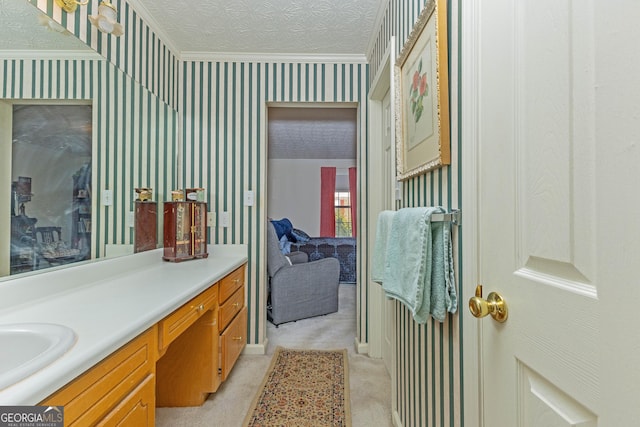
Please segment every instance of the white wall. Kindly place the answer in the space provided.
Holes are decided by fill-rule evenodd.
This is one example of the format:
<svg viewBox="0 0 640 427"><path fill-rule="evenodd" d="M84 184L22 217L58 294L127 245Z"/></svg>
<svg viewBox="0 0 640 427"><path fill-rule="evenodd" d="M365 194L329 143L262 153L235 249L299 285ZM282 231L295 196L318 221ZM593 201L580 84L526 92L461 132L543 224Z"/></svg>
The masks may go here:
<svg viewBox="0 0 640 427"><path fill-rule="evenodd" d="M356 166L356 159L270 159L268 163L268 198L267 213L268 217L274 219L289 218L295 227L304 231L313 237L320 236L320 168L333 166L337 167L337 175L346 174L348 183L348 168Z"/></svg>

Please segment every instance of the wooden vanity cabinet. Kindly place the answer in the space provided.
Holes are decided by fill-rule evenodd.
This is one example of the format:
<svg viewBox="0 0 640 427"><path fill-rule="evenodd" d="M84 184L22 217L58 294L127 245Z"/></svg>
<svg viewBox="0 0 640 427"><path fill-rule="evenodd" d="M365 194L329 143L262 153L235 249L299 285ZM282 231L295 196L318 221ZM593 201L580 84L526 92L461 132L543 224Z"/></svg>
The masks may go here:
<svg viewBox="0 0 640 427"><path fill-rule="evenodd" d="M160 358L157 363L157 373L156 396L157 406L199 406L204 402L210 393L217 390L219 383L217 372L218 352L218 286L214 285L203 292L159 322L159 346Z"/></svg>
<svg viewBox="0 0 640 427"><path fill-rule="evenodd" d="M157 363L156 406L200 406L210 394L216 391L221 383L226 379L246 344L247 312L244 302L245 264L226 276L217 283L181 307L159 322L159 349L160 357Z"/></svg>
<svg viewBox="0 0 640 427"><path fill-rule="evenodd" d="M126 425L153 426L155 422L155 364L157 353L157 328L154 326L106 358L91 369L40 403L45 406L64 406L65 426L112 425ZM136 420L135 424L121 422L128 420Z"/></svg>
<svg viewBox="0 0 640 427"><path fill-rule="evenodd" d="M199 406L226 379L246 344L247 318L247 309L244 304L245 264L215 283L70 383L40 403L49 406L64 406L65 426L154 426L156 406Z"/></svg>
<svg viewBox="0 0 640 427"><path fill-rule="evenodd" d="M218 324L220 332L219 344L220 348L220 360L219 369L221 382L225 381L246 344L247 318L247 309L244 304L245 274L245 265L235 270L220 281L219 286L219 309Z"/></svg>

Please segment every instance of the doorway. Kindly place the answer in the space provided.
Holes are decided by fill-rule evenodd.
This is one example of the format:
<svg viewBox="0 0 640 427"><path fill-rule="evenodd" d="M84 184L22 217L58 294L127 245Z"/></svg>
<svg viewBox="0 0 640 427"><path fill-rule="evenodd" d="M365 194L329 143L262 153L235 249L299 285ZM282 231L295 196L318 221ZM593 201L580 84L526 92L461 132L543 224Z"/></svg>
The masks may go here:
<svg viewBox="0 0 640 427"><path fill-rule="evenodd" d="M382 66L373 81L370 97L370 158L372 169L382 171L370 177L370 184L381 189L370 196L369 212L372 218L369 222L369 235L372 236L369 243L370 253L373 253L377 224L377 218L379 213L384 210L396 210L396 161L395 152L394 105L392 101L394 90L394 82L391 58L395 58L395 38L392 37L382 62ZM395 305L392 300L387 298L380 284L369 280L369 305L370 309L368 319L370 329L368 353L370 357L382 358L388 373L394 372L395 356L393 349L395 345ZM392 387L395 391L395 379L392 374Z"/></svg>
<svg viewBox="0 0 640 427"><path fill-rule="evenodd" d="M267 184L266 195L268 220L288 219L294 229L302 231L313 239L305 244L293 242L287 249L292 251L301 250L308 253L310 261L332 255L321 249L313 250L311 245L325 238L334 240L336 244L340 243L340 250L333 251L341 263L341 286L351 286L355 299L357 276L356 236L351 236L352 219L340 221L349 216L351 204L358 203L358 199L350 196L349 168L356 168L359 162L357 145L359 136L358 125L358 103L275 103L267 106ZM337 229L333 236L323 236L320 230L320 171L322 167L334 167L336 172L335 205ZM350 235L340 238L341 233Z"/></svg>

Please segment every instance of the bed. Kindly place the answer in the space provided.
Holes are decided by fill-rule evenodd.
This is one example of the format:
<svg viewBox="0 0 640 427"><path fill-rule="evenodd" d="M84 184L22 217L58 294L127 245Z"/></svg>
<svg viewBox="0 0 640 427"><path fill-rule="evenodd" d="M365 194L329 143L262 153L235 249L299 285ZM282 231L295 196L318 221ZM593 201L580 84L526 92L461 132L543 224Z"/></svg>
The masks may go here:
<svg viewBox="0 0 640 427"><path fill-rule="evenodd" d="M345 283L356 283L356 237L312 237L304 243L296 242L291 242L291 251L301 251L307 253L309 257L309 261L330 257L337 258L340 263L340 282Z"/></svg>

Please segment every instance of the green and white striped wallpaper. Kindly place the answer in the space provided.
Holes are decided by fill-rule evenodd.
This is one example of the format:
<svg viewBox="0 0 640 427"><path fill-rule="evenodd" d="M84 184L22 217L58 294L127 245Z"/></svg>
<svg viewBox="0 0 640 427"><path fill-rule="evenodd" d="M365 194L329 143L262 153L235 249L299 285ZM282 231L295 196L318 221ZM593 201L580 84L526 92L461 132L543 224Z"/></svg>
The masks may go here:
<svg viewBox="0 0 640 427"><path fill-rule="evenodd" d="M27 0L41 10L89 46L161 100L177 111L178 101L177 95L178 89L177 74L178 60L166 44L144 21L140 14L134 10L132 6L124 0L110 0L117 9L119 22L124 26L124 35L117 37L103 33L89 23L88 16L97 14L99 0L92 0L85 6L79 6L74 14L68 14L62 11L59 6L55 5L54 0Z"/></svg>
<svg viewBox="0 0 640 427"><path fill-rule="evenodd" d="M94 206L92 252L95 257L103 256L105 244L131 244L133 239L133 232L126 221L128 213L133 210L133 187L151 187L160 201L174 188L177 151L177 113L106 60L76 59L0 59L0 99L12 101L47 100L87 100L93 103L93 138L94 142L93 193ZM112 206L103 206L98 203L103 189L112 189L114 198Z"/></svg>
<svg viewBox="0 0 640 427"><path fill-rule="evenodd" d="M102 34L88 25L87 17L98 6L98 0L68 16L49 0L29 0L114 64L115 68L102 61L58 61L38 63L4 60L0 69L4 84L0 97L94 99L100 125L95 131L99 156L96 167L96 188L113 188L118 190L113 208L100 207L94 251L99 254L104 243L128 243L132 232L124 225L132 188L147 185L157 189L161 200L173 187L200 186L207 188L210 211L230 213L230 227L211 229L211 243L243 243L249 245L248 305L250 309L248 344L262 344L266 331L265 296L264 235L266 216L266 124L268 103L288 102L351 103L358 106L360 136L359 153L358 290L358 340L367 343L366 268L368 238L366 231L370 219L366 208L371 190L367 185L368 176L376 171L368 171L368 123L367 94L371 78L376 75L391 37L396 36L396 52L400 52L426 0L389 0L373 35L367 64L281 60L199 59L178 61L169 48L125 0L114 0L126 33L119 38ZM412 321L410 313L397 305L397 367L398 389L393 398L398 409L397 418L403 426L463 426L462 323L455 314L442 324L431 322L421 326ZM452 165L403 182L401 206L443 205L448 208L460 208L460 143L458 139L457 40L460 1L447 0L449 15L451 135ZM70 77L64 77L60 83L53 76L87 72L86 67L94 67L90 88L80 86ZM242 206L243 190L255 190L256 205L249 207ZM461 264L459 235L455 235L457 273ZM119 69L150 90L154 97L119 73ZM179 110L180 128L175 110Z"/></svg>
<svg viewBox="0 0 640 427"><path fill-rule="evenodd" d="M230 60L210 61L193 60L182 63L180 78L180 97L182 125L181 141L182 145L180 187L194 186L207 188L210 212L229 212L230 227L217 227L211 232L210 241L214 243L248 244L249 248L249 259L247 297L249 310L248 344L263 345L266 332L266 267L263 261L265 248L267 153L266 127L268 105L272 103L346 103L359 108L359 129L362 146L366 145L368 65L360 63L261 62ZM366 183L361 182L366 173L366 152L362 152L359 165L361 189L359 195L361 205L366 195ZM254 190L256 203L253 207L244 206L242 194L246 190Z"/></svg>
<svg viewBox="0 0 640 427"><path fill-rule="evenodd" d="M410 312L401 303L396 303L396 365L397 393L392 398L397 409L396 419L404 426L464 426L462 407L464 403L462 361L462 323L458 313L449 316L444 323L429 321L425 326L414 323ZM459 14L459 1L447 0L448 23L451 123L451 165L405 181L402 185L402 200L399 207L411 207L440 205L450 209L461 209L461 193L460 186L462 170L460 162L460 145L458 127L459 88L457 84L459 68L458 54ZM383 65L383 57L392 36L396 36L395 51L399 54L425 4L425 0L389 0L378 30L374 36L368 56L372 77ZM459 293L462 288L459 274L462 260L460 256L460 234L454 226L454 254Z"/></svg>

